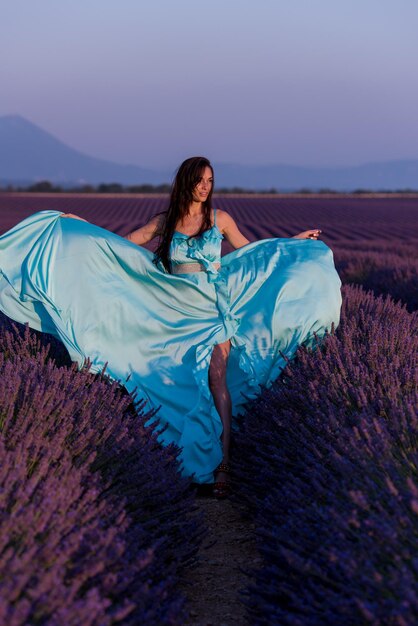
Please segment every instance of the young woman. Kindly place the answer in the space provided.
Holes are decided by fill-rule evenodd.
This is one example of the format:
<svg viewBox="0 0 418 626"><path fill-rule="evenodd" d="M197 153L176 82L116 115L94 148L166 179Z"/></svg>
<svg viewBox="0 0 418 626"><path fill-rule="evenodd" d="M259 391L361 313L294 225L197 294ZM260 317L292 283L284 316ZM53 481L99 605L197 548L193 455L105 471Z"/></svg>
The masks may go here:
<svg viewBox="0 0 418 626"><path fill-rule="evenodd" d="M333 265L332 252L318 239L319 229L307 230L290 239L270 239L249 243L228 213L212 207L213 171L209 161L202 157L192 157L180 166L173 185L168 210L154 217L144 226L128 234L125 239L85 222L73 215L47 211L35 214L0 238L0 266L5 282L0 297L0 308L10 317L55 334L64 342L73 359L82 364L88 356L93 371L99 371L107 362L107 372L159 409L158 416L165 428L160 437L164 443L175 443L180 446L184 472L198 483L214 483L215 496L224 497L229 491L231 421L248 399L256 396L260 385L267 385L273 381L300 344L310 342L338 323L340 306L340 282ZM236 250L221 259L221 241L225 237ZM160 238L155 255L141 246L156 237Z"/></svg>
<svg viewBox="0 0 418 626"><path fill-rule="evenodd" d="M147 225L128 234L127 239L139 245L147 243L159 235L160 242L155 255L169 273L184 274L204 272L206 268L200 262L200 254L210 257L215 256L217 260L212 259L216 271L220 266L220 240L216 232L214 239L210 234L215 228L236 250L250 243L239 230L234 220L224 211L212 208L212 198L214 175L210 162L204 157L194 157L184 161L178 170L172 189L169 207L167 213L155 216ZM214 345L209 368L209 387L213 397L215 406L221 418L223 428L222 435L223 459L216 472L214 493L219 497L228 492L227 476L230 472L229 458L232 414L231 399L226 380L227 363L232 343L228 340ZM199 252L199 256L189 254L190 238L199 238L204 232L209 233L209 246L205 241ZM293 238L317 239L321 231L317 229L302 232ZM217 249L214 256L212 248L214 244Z"/></svg>

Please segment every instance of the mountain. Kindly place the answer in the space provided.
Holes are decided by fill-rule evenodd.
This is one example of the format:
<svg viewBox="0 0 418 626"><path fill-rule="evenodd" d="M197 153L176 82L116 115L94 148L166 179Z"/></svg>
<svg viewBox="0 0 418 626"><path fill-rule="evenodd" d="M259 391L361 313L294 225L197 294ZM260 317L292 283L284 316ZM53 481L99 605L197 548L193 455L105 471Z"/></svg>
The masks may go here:
<svg viewBox="0 0 418 626"><path fill-rule="evenodd" d="M158 171L131 165L123 165L88 156L66 145L47 132L20 116L2 116L0 120L0 184L27 184L42 180L66 186L88 183L95 184L116 182L125 185L170 183L173 171ZM375 190L418 189L418 159L370 163L352 167L324 168L300 167L280 164L276 165L254 166L223 163L215 164L216 187L238 187L255 190L274 188L280 191L289 191L307 188L314 190L328 188L340 191L348 191L361 188Z"/></svg>
<svg viewBox="0 0 418 626"><path fill-rule="evenodd" d="M1 116L0 121L0 181L4 183L19 181L32 183L41 180L47 180L59 184L80 184L89 183L94 184L116 182L123 184L139 184L143 183L160 184L171 180L173 172L158 172L131 165L122 165L108 161L88 156L69 147L49 133L20 116Z"/></svg>

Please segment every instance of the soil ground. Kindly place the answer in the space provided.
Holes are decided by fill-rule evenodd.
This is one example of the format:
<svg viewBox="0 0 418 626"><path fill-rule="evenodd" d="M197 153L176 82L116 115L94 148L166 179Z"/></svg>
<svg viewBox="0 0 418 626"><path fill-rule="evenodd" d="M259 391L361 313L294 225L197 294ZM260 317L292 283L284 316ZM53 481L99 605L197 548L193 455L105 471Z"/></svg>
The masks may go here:
<svg viewBox="0 0 418 626"><path fill-rule="evenodd" d="M200 549L198 564L189 571L182 590L188 599L189 619L184 626L244 626L248 624L246 609L242 601L241 592L252 582L248 572L258 568L261 562L255 543L255 525L243 516L243 510L240 505L228 499L219 500L209 497L197 498L197 506L203 513L208 531Z"/></svg>

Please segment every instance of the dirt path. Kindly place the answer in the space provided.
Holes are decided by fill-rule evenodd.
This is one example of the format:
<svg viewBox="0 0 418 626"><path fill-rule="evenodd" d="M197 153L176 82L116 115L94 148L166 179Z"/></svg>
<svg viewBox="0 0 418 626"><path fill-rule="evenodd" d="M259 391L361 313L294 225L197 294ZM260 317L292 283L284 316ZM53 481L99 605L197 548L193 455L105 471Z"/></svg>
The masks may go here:
<svg viewBox="0 0 418 626"><path fill-rule="evenodd" d="M228 500L221 501L211 498L199 498L197 502L205 517L209 532L200 550L200 562L189 574L183 590L187 597L190 619L184 626L214 626L247 625L246 610L240 599L240 591L248 586L251 580L242 570L257 568L260 564L254 538L254 525L241 516L239 505Z"/></svg>

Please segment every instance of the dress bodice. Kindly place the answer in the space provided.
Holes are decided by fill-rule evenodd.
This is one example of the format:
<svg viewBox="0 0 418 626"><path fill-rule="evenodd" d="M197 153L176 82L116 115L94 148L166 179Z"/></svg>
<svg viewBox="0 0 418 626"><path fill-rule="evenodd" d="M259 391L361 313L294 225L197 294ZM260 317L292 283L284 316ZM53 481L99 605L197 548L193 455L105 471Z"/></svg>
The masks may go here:
<svg viewBox="0 0 418 626"><path fill-rule="evenodd" d="M173 265L180 264L201 263L208 274L213 277L217 274L217 270L214 266L214 263L220 263L221 257L221 244L223 237L216 224L216 215L213 227L205 231L198 237L192 237L178 231L174 232L170 247L170 258Z"/></svg>

